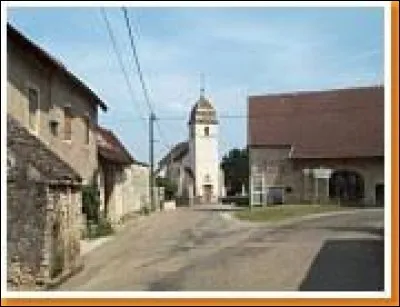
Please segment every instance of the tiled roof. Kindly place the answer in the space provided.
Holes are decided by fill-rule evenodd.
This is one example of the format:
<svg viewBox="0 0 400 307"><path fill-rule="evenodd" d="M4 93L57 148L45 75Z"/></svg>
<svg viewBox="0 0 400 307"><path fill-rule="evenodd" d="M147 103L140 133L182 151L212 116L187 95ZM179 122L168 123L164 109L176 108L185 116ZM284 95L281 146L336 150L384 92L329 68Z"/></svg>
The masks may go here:
<svg viewBox="0 0 400 307"><path fill-rule="evenodd" d="M339 89L315 92L302 92L249 97L248 128L248 146L263 146L286 145L292 146L291 158L327 158L384 156L384 88L380 86L370 87Z"/></svg>
<svg viewBox="0 0 400 307"><path fill-rule="evenodd" d="M131 164L136 162L135 160L126 149L119 139L115 136L113 132L107 129L97 126L97 138L98 154L103 158L118 164Z"/></svg>
<svg viewBox="0 0 400 307"><path fill-rule="evenodd" d="M195 123L215 124L217 123L216 112L210 101L206 99L202 94L199 99L193 107L190 114L189 123L190 124Z"/></svg>
<svg viewBox="0 0 400 307"><path fill-rule="evenodd" d="M160 160L159 165L161 167L165 164L166 164L170 161L178 161L184 157L189 151L189 144L186 140L185 142L181 142L177 144Z"/></svg>

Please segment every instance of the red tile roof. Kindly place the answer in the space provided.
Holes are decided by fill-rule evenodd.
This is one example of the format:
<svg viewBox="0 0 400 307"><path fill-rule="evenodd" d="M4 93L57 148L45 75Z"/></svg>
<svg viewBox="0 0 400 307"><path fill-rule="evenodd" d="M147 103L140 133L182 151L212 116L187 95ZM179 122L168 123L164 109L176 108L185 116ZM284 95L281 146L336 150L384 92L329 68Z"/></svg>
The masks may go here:
<svg viewBox="0 0 400 307"><path fill-rule="evenodd" d="M341 158L384 156L384 90L383 86L370 87L339 89L315 92L300 92L281 94L249 97L248 128L248 146L264 146L287 145L292 146L291 158Z"/></svg>
<svg viewBox="0 0 400 307"><path fill-rule="evenodd" d="M97 126L97 139L98 153L101 157L114 163L121 164L131 164L135 162L133 158L116 136L115 136L113 132L107 129Z"/></svg>

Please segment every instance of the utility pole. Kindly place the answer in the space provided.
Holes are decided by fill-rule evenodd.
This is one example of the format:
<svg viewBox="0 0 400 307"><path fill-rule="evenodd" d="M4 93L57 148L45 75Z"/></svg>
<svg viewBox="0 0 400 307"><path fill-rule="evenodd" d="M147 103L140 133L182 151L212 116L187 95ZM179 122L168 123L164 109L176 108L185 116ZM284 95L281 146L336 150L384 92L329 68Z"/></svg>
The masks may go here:
<svg viewBox="0 0 400 307"><path fill-rule="evenodd" d="M150 198L150 202L151 210L154 211L156 210L155 206L154 191L155 184L154 179L154 122L156 118L155 114L152 112L150 113L149 122L149 147L150 145L149 151L150 169L149 178Z"/></svg>

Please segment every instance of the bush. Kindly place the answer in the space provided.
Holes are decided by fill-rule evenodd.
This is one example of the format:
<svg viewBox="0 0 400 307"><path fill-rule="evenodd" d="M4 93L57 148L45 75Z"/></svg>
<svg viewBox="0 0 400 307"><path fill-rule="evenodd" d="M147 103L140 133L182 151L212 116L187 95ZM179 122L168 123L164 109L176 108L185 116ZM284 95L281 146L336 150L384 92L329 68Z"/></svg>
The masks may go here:
<svg viewBox="0 0 400 307"><path fill-rule="evenodd" d="M233 203L237 206L244 207L248 207L250 202L249 200L249 196L229 196L222 198L221 201L224 204L228 204Z"/></svg>
<svg viewBox="0 0 400 307"><path fill-rule="evenodd" d="M167 178L156 177L156 185L159 187L163 187L164 189L165 200L171 200L175 198L177 190L178 189L176 184Z"/></svg>
<svg viewBox="0 0 400 307"><path fill-rule="evenodd" d="M103 219L99 219L98 224L93 224L90 220L88 223L88 229L87 234L89 239L91 239L110 235L114 234L114 230L110 222L106 219L102 218Z"/></svg>
<svg viewBox="0 0 400 307"><path fill-rule="evenodd" d="M106 219L100 219L100 220L97 226L97 233L96 233L98 237L110 235L114 233L114 230L110 222Z"/></svg>
<svg viewBox="0 0 400 307"><path fill-rule="evenodd" d="M91 220L92 221L97 224L99 221L99 210L100 206L99 193L98 189L96 185L87 185L89 186L84 186L82 189L82 210L83 212L86 216L87 221Z"/></svg>

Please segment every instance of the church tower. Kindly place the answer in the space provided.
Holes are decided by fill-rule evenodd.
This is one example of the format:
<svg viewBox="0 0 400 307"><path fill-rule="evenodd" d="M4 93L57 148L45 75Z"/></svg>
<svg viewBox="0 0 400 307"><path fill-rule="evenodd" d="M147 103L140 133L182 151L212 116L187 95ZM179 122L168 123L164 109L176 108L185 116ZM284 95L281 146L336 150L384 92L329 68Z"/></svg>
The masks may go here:
<svg viewBox="0 0 400 307"><path fill-rule="evenodd" d="M219 169L218 146L218 123L216 111L210 102L204 95L204 88L202 87L200 91L200 97L191 110L189 121L189 141L190 163L195 177L194 188L194 195L196 203L202 203L206 204L218 202L219 190Z"/></svg>

